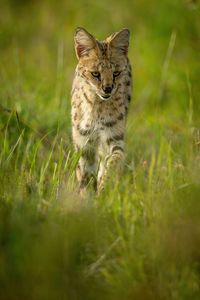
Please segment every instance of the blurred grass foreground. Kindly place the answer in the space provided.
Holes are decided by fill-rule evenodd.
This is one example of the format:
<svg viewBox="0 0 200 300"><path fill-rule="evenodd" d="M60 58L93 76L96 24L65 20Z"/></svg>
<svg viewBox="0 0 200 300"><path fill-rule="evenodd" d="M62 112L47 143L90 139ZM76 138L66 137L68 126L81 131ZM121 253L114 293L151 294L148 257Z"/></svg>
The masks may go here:
<svg viewBox="0 0 200 300"><path fill-rule="evenodd" d="M0 300L37 299L70 299L123 299L200 299L200 81L200 2L196 0L143 0L137 1L125 0L95 1L1 0L0 5ZM79 157L74 152L71 140L70 91L76 64L72 34L77 26L82 26L101 40L123 27L129 27L131 31L129 56L133 67L134 91L127 124L126 143L126 166L121 179L115 173L107 184L101 197L97 197L91 189L86 200L81 200L78 196L74 170Z"/></svg>

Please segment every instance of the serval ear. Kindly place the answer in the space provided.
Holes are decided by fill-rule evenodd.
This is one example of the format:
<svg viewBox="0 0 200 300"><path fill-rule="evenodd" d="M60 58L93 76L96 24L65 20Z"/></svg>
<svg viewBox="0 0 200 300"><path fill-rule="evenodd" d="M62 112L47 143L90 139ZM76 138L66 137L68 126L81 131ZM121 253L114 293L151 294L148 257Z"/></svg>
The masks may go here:
<svg viewBox="0 0 200 300"><path fill-rule="evenodd" d="M79 59L84 56L88 56L91 49L92 49L96 48L97 44L96 39L89 33L84 29L79 27L78 27L75 32L74 38L75 42L75 47L77 58Z"/></svg>
<svg viewBox="0 0 200 300"><path fill-rule="evenodd" d="M125 28L121 30L120 31L113 34L105 40L108 42L111 49L114 54L119 55L127 55L128 51L129 44L130 32L128 28Z"/></svg>

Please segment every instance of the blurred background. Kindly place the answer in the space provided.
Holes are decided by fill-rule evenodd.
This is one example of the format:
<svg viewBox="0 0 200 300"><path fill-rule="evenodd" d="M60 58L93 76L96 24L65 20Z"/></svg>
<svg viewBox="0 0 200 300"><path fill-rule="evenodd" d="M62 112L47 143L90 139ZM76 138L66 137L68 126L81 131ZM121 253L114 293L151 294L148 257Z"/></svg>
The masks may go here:
<svg viewBox="0 0 200 300"><path fill-rule="evenodd" d="M118 299L200 299L199 269L200 263L199 215L200 175L200 104L200 2L196 0L125 0L77 1L67 0L0 0L0 235L0 299ZM126 144L127 159L123 179L120 183L116 174L107 186L103 195L97 199L92 190L83 204L76 192L74 169L79 157L74 154L71 137L70 92L77 60L74 49L73 35L76 27L83 27L100 40L125 27L131 30L129 57L132 65L134 90L127 123Z"/></svg>

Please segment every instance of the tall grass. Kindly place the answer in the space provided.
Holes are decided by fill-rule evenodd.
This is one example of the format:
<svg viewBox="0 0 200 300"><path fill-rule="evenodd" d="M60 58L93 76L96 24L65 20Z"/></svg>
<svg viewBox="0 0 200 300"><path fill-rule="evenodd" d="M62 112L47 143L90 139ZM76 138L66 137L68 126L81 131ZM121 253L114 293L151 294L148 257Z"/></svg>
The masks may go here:
<svg viewBox="0 0 200 300"><path fill-rule="evenodd" d="M200 151L200 108L199 104L200 90L199 84L200 72L199 48L200 34L199 1L127 1L57 1L9 1L0 3L0 139L0 299L189 299L200 299L199 267L200 247ZM129 27L132 33L129 55L133 67L134 91L127 122L126 143L126 162L122 177L115 173L107 181L104 192L98 198L91 188L85 200L79 197L75 174L75 168L81 153L74 153L71 138L70 103L70 92L76 60L73 45L73 33L76 26L83 26L100 39L123 27Z"/></svg>

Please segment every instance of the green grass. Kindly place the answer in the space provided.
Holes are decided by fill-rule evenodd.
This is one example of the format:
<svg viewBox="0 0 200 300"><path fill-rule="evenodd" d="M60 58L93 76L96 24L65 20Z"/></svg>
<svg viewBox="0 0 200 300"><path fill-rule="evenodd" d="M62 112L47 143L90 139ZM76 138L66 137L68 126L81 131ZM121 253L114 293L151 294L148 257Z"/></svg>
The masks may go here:
<svg viewBox="0 0 200 300"><path fill-rule="evenodd" d="M199 101L200 97L200 7L199 1L174 1L170 0L134 1L90 1L18 1L10 0L0 2L0 286L0 299L93 299L200 299L200 293L200 108ZM134 91L127 124L126 141L126 163L123 175L113 174L107 183L103 194L99 197L90 189L85 200L79 198L74 170L80 155L74 153L71 136L70 103L70 92L76 61L73 42L73 34L76 26L82 26L101 40L113 32L128 26L132 32L129 55L133 67Z"/></svg>

